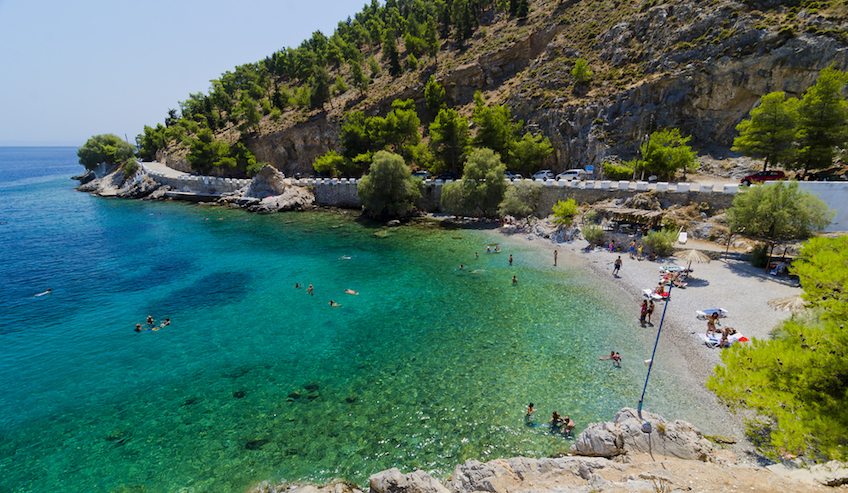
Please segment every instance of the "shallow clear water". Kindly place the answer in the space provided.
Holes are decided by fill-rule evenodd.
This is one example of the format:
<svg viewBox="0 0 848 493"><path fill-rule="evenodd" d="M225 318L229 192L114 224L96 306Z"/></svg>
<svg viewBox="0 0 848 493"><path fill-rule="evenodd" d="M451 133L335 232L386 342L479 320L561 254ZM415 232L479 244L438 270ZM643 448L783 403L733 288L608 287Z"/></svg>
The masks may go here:
<svg viewBox="0 0 848 493"><path fill-rule="evenodd" d="M635 308L619 306L615 296L583 269L551 265L551 257L519 241L497 240L489 232L418 227L388 229L338 213L290 213L264 216L180 203L159 203L99 198L73 191L70 176L81 171L72 148L0 148L0 278L4 279L0 325L0 492L51 490L67 492L118 491L240 491L263 479L282 481L345 479L363 484L370 474L390 467L421 468L443 478L462 460L518 456L545 456L568 448L573 443L540 427L526 427L522 413L530 400L540 409L536 422L545 423L553 410L572 416L581 430L587 422L607 420L621 407L637 405L655 332L634 329ZM673 369L656 366L645 409L699 423L700 411L688 398ZM132 331L148 315L173 322L160 331ZM614 348L626 358L622 369L597 359ZM485 254L486 244L501 241L502 253ZM293 285L314 285L314 296ZM34 297L50 287L53 294Z"/></svg>

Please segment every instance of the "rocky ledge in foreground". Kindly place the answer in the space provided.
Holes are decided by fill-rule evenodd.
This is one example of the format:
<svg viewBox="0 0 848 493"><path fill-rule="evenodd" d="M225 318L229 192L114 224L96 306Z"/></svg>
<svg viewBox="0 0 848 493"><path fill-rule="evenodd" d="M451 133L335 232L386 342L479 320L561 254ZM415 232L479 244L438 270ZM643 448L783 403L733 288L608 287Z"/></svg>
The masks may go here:
<svg viewBox="0 0 848 493"><path fill-rule="evenodd" d="M420 470L405 474L395 467L369 477L369 493L537 493L544 492L567 493L717 491L753 491L771 493L831 491L828 487L816 483L796 481L779 476L767 469L741 464L732 452L717 450L691 424L679 420L671 422L656 414L644 412L640 421L634 408L624 408L616 414L612 422L593 423L578 436L568 456L538 459L521 457L494 460L484 463L471 459L457 467L445 484ZM251 489L250 493L364 493L357 486L342 482L336 482L319 488L313 485L272 484L264 482ZM822 483L839 484L839 478L822 478Z"/></svg>

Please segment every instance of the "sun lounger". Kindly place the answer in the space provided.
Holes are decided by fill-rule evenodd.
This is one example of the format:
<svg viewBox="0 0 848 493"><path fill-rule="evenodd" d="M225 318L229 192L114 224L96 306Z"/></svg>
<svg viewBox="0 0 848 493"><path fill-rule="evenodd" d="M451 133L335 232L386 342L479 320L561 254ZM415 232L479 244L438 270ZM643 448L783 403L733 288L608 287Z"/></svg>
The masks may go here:
<svg viewBox="0 0 848 493"><path fill-rule="evenodd" d="M660 272L663 273L676 272L685 270L685 268L678 266L661 266L660 268Z"/></svg>
<svg viewBox="0 0 848 493"><path fill-rule="evenodd" d="M706 310L702 310L696 311L697 318L705 319L709 317L712 313L719 313L719 318L724 318L728 316L727 310L721 309L708 309Z"/></svg>
<svg viewBox="0 0 848 493"><path fill-rule="evenodd" d="M657 294L654 290L647 288L649 289L643 289L642 291L645 297L652 299L656 301L663 301L667 299L668 293L661 295Z"/></svg>
<svg viewBox="0 0 848 493"><path fill-rule="evenodd" d="M687 243L688 237L688 233L684 232L680 232L678 236L678 242L682 244L683 244Z"/></svg>
<svg viewBox="0 0 848 493"><path fill-rule="evenodd" d="M720 346L721 340L721 334L715 334L709 336L705 334L699 333L698 335L707 346L712 348ZM728 342L727 347L737 342L745 342L749 340L738 332L728 336Z"/></svg>

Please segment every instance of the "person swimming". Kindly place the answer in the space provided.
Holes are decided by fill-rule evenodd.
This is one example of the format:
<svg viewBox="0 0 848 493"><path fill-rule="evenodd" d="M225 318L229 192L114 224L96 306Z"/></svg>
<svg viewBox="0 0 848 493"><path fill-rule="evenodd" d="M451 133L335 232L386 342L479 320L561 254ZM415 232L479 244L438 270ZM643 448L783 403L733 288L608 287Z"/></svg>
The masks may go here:
<svg viewBox="0 0 848 493"><path fill-rule="evenodd" d="M134 331L136 332L140 332L144 330L144 329L141 328L141 324L139 323L137 323L135 328Z"/></svg>
<svg viewBox="0 0 848 493"><path fill-rule="evenodd" d="M329 305L333 307L340 307L341 305L337 303L336 303L332 300L330 300Z"/></svg>
<svg viewBox="0 0 848 493"><path fill-rule="evenodd" d="M147 325L152 327L154 325L154 321L152 317L153 316L148 315L146 321L146 323Z"/></svg>
<svg viewBox="0 0 848 493"><path fill-rule="evenodd" d="M157 327L152 329L153 331L157 331L169 325L170 325L170 321L169 317L166 317L164 321Z"/></svg>
<svg viewBox="0 0 848 493"><path fill-rule="evenodd" d="M302 286L298 283L296 283L294 287L296 288L294 289L300 289L301 287Z"/></svg>
<svg viewBox="0 0 848 493"><path fill-rule="evenodd" d="M52 289L47 289L46 291L36 294L33 296L38 297L53 293L52 292Z"/></svg>
<svg viewBox="0 0 848 493"><path fill-rule="evenodd" d="M310 295L314 295L313 288L314 287L310 284L307 290L307 291Z"/></svg>
<svg viewBox="0 0 848 493"><path fill-rule="evenodd" d="M513 284L516 284L518 281L517 277L515 276L513 276L512 280Z"/></svg>
<svg viewBox="0 0 848 493"><path fill-rule="evenodd" d="M358 295L359 293L351 289L346 289L345 292L352 295Z"/></svg>

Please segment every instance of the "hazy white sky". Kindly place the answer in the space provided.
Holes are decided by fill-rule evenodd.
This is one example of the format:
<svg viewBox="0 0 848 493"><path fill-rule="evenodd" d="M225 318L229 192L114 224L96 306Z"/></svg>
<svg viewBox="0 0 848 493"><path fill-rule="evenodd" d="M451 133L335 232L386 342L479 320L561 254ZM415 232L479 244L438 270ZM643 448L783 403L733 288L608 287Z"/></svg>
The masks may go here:
<svg viewBox="0 0 848 493"><path fill-rule="evenodd" d="M318 29L330 36L338 23L362 10L365 0L204 0L76 0L0 0L0 145L81 145L94 134L111 133L127 137L132 144L145 125L163 124L169 108L175 108L192 93L208 93L209 81L241 64L258 61L285 47L296 47Z"/></svg>

